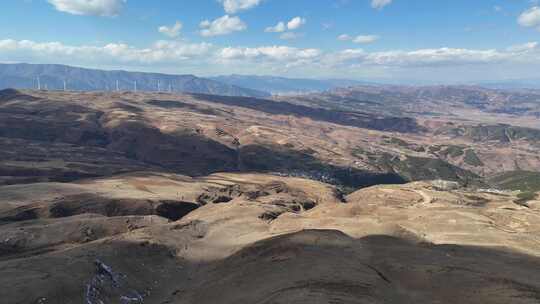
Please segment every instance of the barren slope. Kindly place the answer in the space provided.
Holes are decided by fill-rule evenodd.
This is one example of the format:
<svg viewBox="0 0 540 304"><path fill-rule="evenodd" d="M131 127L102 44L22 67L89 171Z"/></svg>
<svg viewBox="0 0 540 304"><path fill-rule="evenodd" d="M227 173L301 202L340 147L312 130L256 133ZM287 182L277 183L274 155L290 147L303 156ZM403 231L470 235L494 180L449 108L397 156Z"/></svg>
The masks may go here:
<svg viewBox="0 0 540 304"><path fill-rule="evenodd" d="M536 174L503 173L510 170L538 170L540 163L534 129L501 126L497 128L466 124L454 125L444 118L409 117L353 110L336 110L291 102L217 96L132 93L45 92L5 90L0 93L0 300L9 303L69 304L136 303L438 303L540 303L540 199L533 184ZM522 187L527 193L481 189L487 181L504 188ZM430 181L440 178L457 182ZM498 172L494 179L482 179Z"/></svg>
<svg viewBox="0 0 540 304"><path fill-rule="evenodd" d="M530 202L527 207L514 203L515 196L470 192L464 189L442 191L428 183L416 183L398 186L378 186L357 191L344 199L332 186L308 180L253 174L218 174L196 179L181 176L139 173L72 184L35 184L0 187L3 207L1 231L3 238L0 248L0 297L10 303L155 303L500 303L538 303L540 296L540 243L538 239L540 202ZM164 203L174 206L195 205L199 208L170 223L157 211ZM49 213L59 205L93 207L81 215ZM37 219L6 218L5 215L33 206ZM88 204L87 198L70 195L76 188L80 194L100 196L99 203ZM141 200L156 209L140 207ZM44 188L48 188L47 195L40 195ZM39 202L29 202L39 196Z"/></svg>
<svg viewBox="0 0 540 304"><path fill-rule="evenodd" d="M308 177L341 185L350 189L382 183L399 183L409 180L431 179L440 177L470 183L478 180L483 167L448 163L445 159L427 149L431 144L415 119L354 111L336 111L320 108L295 105L290 103L248 98L201 95L175 95L171 94L46 92L3 90L0 95L0 141L2 145L0 167L1 182L8 184L38 181L70 181L86 177L95 177L144 170L173 172L194 176L225 171L245 171L268 172ZM417 140L419 149L395 144L391 140L398 137Z"/></svg>

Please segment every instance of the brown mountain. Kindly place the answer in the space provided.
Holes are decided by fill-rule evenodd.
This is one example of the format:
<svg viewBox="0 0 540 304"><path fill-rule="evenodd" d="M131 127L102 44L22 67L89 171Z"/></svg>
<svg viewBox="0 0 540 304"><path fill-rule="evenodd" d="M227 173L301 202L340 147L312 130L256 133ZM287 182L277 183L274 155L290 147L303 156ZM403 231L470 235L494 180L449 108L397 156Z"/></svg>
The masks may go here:
<svg viewBox="0 0 540 304"><path fill-rule="evenodd" d="M430 303L538 303L540 296L540 248L537 237L540 220L538 140L534 121L523 115L490 112L459 101L447 102L446 113L394 111L375 100L364 100L365 107L354 105L343 96L331 100L321 95L306 95L274 100L194 94L22 91L0 90L0 298L9 303ZM396 109L404 109L405 102L386 101ZM436 101L420 100L419 104L431 107Z"/></svg>

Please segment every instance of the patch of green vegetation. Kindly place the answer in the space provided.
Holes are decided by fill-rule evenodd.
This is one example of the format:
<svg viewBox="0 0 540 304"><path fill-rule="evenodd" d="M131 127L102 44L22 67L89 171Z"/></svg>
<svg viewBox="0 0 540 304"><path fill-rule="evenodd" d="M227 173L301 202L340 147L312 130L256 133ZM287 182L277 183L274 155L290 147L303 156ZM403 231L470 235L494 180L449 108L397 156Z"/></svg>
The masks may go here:
<svg viewBox="0 0 540 304"><path fill-rule="evenodd" d="M527 203L528 202L536 199L537 195L535 192L522 192L517 195L517 200L514 202L521 205L526 205Z"/></svg>
<svg viewBox="0 0 540 304"><path fill-rule="evenodd" d="M421 146L415 145L417 144L410 143L401 139L394 137L390 137L392 138L387 138L385 139L386 143L395 145L401 147L417 152L425 152L425 148Z"/></svg>
<svg viewBox="0 0 540 304"><path fill-rule="evenodd" d="M353 168L337 166L330 164L319 159L304 150L300 151L288 149L282 146L247 145L240 148L241 170L246 171L268 172L290 176L300 177L312 179L336 185L344 192L352 191L359 188L381 184L399 184L407 182L398 175L392 172L375 173ZM369 153L358 147L353 153ZM375 157L372 153L370 156Z"/></svg>
<svg viewBox="0 0 540 304"><path fill-rule="evenodd" d="M358 147L354 147L351 152L352 155L357 158L363 158L364 156L368 156L372 154L368 151L362 148L357 146Z"/></svg>
<svg viewBox="0 0 540 304"><path fill-rule="evenodd" d="M433 180L438 179L456 181L464 185L481 185L480 177L477 175L467 170L463 169L437 158L428 158L407 156L405 159L400 159L399 157L388 154L384 154L378 161L378 165L382 168L386 170L395 172L408 181Z"/></svg>
<svg viewBox="0 0 540 304"><path fill-rule="evenodd" d="M540 130L536 129L499 124L500 125L488 125L468 126L457 128L450 130L450 133L456 136L464 136L478 142L489 141L498 141L503 143L507 143L513 140L524 140L534 142L540 142Z"/></svg>
<svg viewBox="0 0 540 304"><path fill-rule="evenodd" d="M475 150L470 149L468 150L466 150L464 160L465 163L472 166L479 167L484 165L484 163L482 162L474 151Z"/></svg>
<svg viewBox="0 0 540 304"><path fill-rule="evenodd" d="M489 200L483 197L478 196L474 195L463 195L470 201L466 202L466 205L470 206L479 207L485 206L489 201Z"/></svg>
<svg viewBox="0 0 540 304"><path fill-rule="evenodd" d="M456 158L461 156L465 153L463 147L454 145L450 145L445 149L440 152L441 155L445 157L451 156L449 157Z"/></svg>
<svg viewBox="0 0 540 304"><path fill-rule="evenodd" d="M491 185L501 189L512 190L519 190L523 192L536 192L540 191L540 172L520 171L509 171L511 172L506 172L493 177L488 180Z"/></svg>
<svg viewBox="0 0 540 304"><path fill-rule="evenodd" d="M399 146L408 148L410 145L409 143L403 140L398 138L393 137L386 141L391 144L393 144Z"/></svg>
<svg viewBox="0 0 540 304"><path fill-rule="evenodd" d="M431 146L428 148L429 152L433 154L440 151L443 147L441 146L436 145L438 146Z"/></svg>
<svg viewBox="0 0 540 304"><path fill-rule="evenodd" d="M261 171L300 172L315 172L339 181L338 183L345 187L356 187L376 184L399 183L410 181L433 180L440 179L458 182L463 185L485 186L480 177L472 172L453 165L441 159L411 156L401 157L389 153L379 152L375 153L361 147L356 147L350 152L353 156L366 160L372 165L378 168L381 173L355 172L355 169L337 168L320 162L311 155L297 151L288 151L258 147L243 147L243 162L245 167ZM252 153L258 157L250 157Z"/></svg>
<svg viewBox="0 0 540 304"><path fill-rule="evenodd" d="M533 141L540 141L540 130L536 129L519 127L508 127L507 132L508 136L512 139L523 139Z"/></svg>
<svg viewBox="0 0 540 304"><path fill-rule="evenodd" d="M356 147L352 149L351 154L355 157L361 159L367 158L369 161L373 162L377 161L378 157L377 154L374 153L366 150L360 147Z"/></svg>

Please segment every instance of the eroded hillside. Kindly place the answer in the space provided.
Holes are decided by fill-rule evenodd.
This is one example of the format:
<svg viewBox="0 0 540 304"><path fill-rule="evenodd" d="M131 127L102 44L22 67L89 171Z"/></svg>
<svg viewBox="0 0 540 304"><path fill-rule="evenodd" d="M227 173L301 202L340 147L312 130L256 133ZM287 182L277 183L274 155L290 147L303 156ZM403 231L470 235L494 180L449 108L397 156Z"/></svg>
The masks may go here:
<svg viewBox="0 0 540 304"><path fill-rule="evenodd" d="M293 176L303 176L339 185L350 191L361 186L441 178L467 184L482 185L484 177L508 171L523 170L535 171L540 169L540 156L534 151L538 145L537 130L517 127L479 129L475 127L419 117L347 110L338 111L322 107L261 99L204 95L187 95L139 93L112 93L46 92L5 90L0 93L0 141L2 145L0 167L1 182L5 184L45 181L71 181L86 177L96 177L135 171L150 170L199 176L217 172L262 172Z"/></svg>
<svg viewBox="0 0 540 304"><path fill-rule="evenodd" d="M5 90L0 92L0 287L0 298L10 303L68 304L76 303L382 303L537 303L540 299L540 238L540 204L536 172L540 166L535 129L522 126L485 127L471 122L455 124L447 120L359 109L338 111L324 106L288 101L186 94L48 92ZM494 187L520 191L502 191L488 188Z"/></svg>
<svg viewBox="0 0 540 304"><path fill-rule="evenodd" d="M332 186L309 180L257 174L218 174L196 178L177 175L147 172L71 183L42 183L0 187L2 208L0 212L0 274L1 297L11 303L327 303L537 303L540 298L540 244L538 237L540 218L540 201L532 200L525 205L516 203L514 194L479 193L456 187L442 188L437 184L421 182L397 186L379 186L363 189L344 197Z"/></svg>

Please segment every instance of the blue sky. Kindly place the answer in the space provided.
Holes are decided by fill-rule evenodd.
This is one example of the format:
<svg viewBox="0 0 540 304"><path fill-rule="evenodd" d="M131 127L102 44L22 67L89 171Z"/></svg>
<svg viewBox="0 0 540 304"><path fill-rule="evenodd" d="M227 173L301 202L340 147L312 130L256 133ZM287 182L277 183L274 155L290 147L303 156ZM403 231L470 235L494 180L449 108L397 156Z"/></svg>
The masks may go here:
<svg viewBox="0 0 540 304"><path fill-rule="evenodd" d="M540 78L540 11L538 0L455 0L449 1L417 0L102 0L3 0L3 15L0 19L0 62L59 63L98 68L137 70L171 73L191 73L203 76L221 74L266 74L296 77L328 78L433 80L443 82L490 80L517 78Z"/></svg>

